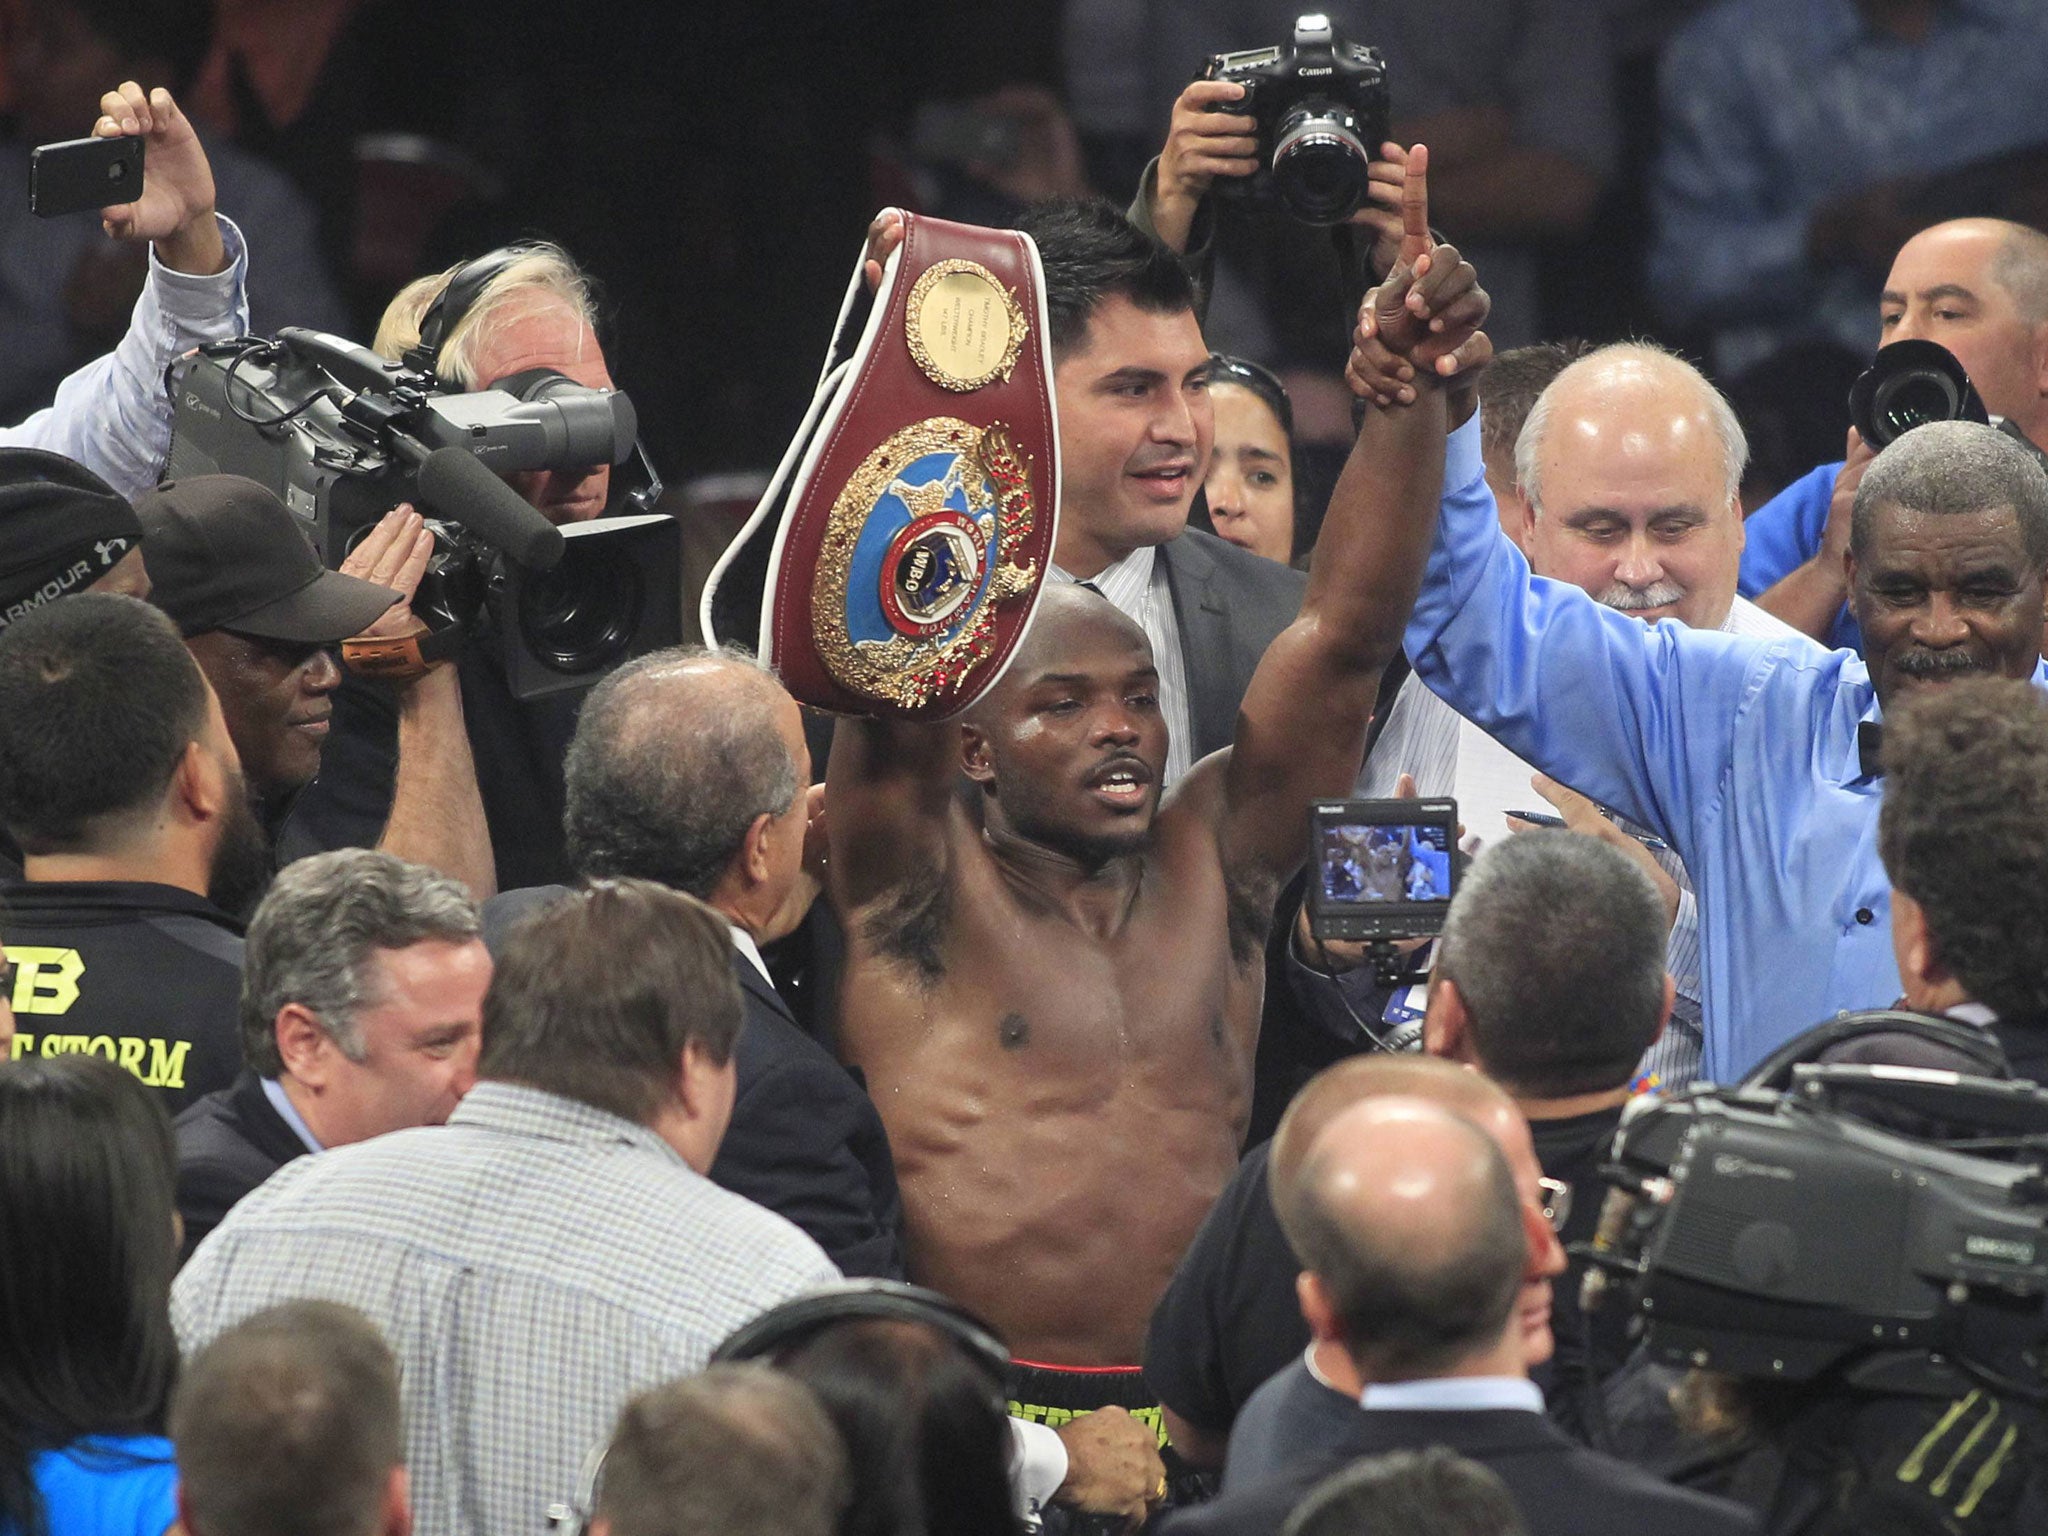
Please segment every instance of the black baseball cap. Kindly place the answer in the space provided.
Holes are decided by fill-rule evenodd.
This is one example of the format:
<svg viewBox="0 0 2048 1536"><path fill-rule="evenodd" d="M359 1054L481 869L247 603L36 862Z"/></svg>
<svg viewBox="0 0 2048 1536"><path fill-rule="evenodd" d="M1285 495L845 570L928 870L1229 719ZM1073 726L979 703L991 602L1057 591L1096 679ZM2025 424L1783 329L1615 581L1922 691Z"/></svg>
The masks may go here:
<svg viewBox="0 0 2048 1536"><path fill-rule="evenodd" d="M0 628L43 603L88 588L142 542L142 527L128 501L91 470L66 457L36 449L0 449Z"/></svg>
<svg viewBox="0 0 2048 1536"><path fill-rule="evenodd" d="M153 602L170 616L185 637L220 630L296 643L332 644L361 633L402 596L392 589L326 569L290 510L266 487L240 476L210 475L168 481L137 499L135 506L147 543Z"/></svg>

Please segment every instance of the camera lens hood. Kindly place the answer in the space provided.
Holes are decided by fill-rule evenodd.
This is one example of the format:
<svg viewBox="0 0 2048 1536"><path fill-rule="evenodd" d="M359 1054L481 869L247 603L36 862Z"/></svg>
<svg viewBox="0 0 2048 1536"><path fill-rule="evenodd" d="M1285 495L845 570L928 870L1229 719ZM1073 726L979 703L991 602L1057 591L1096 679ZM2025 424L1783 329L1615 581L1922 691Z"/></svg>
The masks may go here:
<svg viewBox="0 0 2048 1536"><path fill-rule="evenodd" d="M1958 359L1940 344L1925 339L1905 339L1880 348L1869 367L1856 379L1849 396L1850 417L1861 438L1875 450L1881 450L1906 432L1927 422L1957 420L1987 424L1988 414Z"/></svg>

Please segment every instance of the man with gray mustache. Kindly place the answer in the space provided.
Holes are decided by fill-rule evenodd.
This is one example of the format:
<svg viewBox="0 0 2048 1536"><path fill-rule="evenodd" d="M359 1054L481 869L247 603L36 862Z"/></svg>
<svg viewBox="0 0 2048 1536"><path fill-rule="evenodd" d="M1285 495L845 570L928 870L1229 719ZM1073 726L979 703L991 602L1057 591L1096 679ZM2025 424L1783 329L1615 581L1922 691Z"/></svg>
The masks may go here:
<svg viewBox="0 0 2048 1536"><path fill-rule="evenodd" d="M1651 622L1670 618L1689 627L1771 639L1796 638L1795 630L1736 594L1744 526L1738 491L1747 456L1747 439L1726 400L1693 365L1653 345L1622 343L1599 348L1565 368L1536 400L1515 443L1516 491L1498 506L1503 529L1525 553L1535 574L1576 585L1605 606ZM1547 781L1531 790L1535 770L1490 741L1412 675L1398 694L1357 788L1364 797L1393 795L1403 774L1412 776L1420 795L1457 795L1468 833L1484 838L1500 831L1502 811L1549 799L1569 825L1613 843L1646 865L1673 918L1666 964L1679 988L1670 1026L1644 1059L1641 1080L1666 1090L1688 1083L1698 1072L1702 1046L1697 908L1690 880L1677 856L1662 846L1653 854L1582 796ZM1389 1023L1401 1023L1403 999L1387 1004ZM1476 762L1491 769L1477 783Z"/></svg>

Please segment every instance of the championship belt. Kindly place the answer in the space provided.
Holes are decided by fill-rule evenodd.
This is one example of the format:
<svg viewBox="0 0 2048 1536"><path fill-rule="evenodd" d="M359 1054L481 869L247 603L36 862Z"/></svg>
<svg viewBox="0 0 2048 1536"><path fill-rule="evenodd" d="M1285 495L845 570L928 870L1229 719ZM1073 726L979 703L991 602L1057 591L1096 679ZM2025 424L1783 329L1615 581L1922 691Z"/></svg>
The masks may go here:
<svg viewBox="0 0 2048 1536"><path fill-rule="evenodd" d="M800 702L839 713L938 721L969 707L998 680L1029 622L1053 549L1059 491L1058 438L1040 259L1029 236L904 214L904 241L892 255L856 340L852 321L867 289L857 261L816 397L760 504L711 572L700 610L707 639L751 644Z"/></svg>

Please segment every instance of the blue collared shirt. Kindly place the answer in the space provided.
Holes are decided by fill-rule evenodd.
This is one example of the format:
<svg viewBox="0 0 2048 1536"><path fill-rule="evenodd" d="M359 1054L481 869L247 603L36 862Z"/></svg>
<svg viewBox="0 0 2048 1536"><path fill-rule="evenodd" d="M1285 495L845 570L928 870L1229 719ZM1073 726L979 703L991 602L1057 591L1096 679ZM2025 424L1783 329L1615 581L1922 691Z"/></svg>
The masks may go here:
<svg viewBox="0 0 2048 1536"><path fill-rule="evenodd" d="M1477 416L1450 436L1440 525L1405 644L1416 671L1446 701L1536 767L1663 836L1682 857L1697 892L1701 950L1704 1079L1727 1082L1784 1041L1842 1010L1888 1006L1901 992L1889 934L1889 884L1875 847L1881 782L1861 772L1856 726L1880 715L1866 667L1848 651L1822 651L1804 638L1775 641L1641 621L1602 607L1575 586L1532 576L1525 558L1502 534L1483 474ZM2036 686L2048 686L2046 664L2034 673Z"/></svg>
<svg viewBox="0 0 2048 1536"><path fill-rule="evenodd" d="M1372 1383L1365 1385L1360 1400L1361 1408L1378 1411L1449 1411L1464 1412L1507 1409L1543 1414L1545 1406L1541 1391L1526 1377L1494 1376L1436 1378L1392 1383Z"/></svg>

